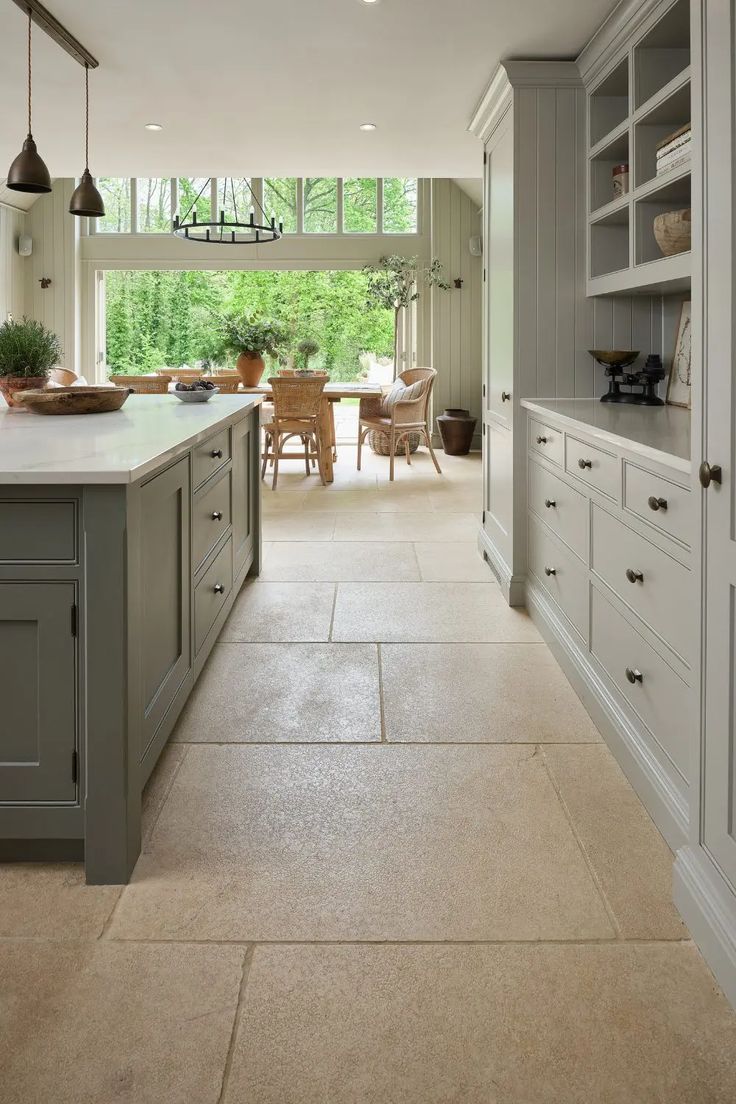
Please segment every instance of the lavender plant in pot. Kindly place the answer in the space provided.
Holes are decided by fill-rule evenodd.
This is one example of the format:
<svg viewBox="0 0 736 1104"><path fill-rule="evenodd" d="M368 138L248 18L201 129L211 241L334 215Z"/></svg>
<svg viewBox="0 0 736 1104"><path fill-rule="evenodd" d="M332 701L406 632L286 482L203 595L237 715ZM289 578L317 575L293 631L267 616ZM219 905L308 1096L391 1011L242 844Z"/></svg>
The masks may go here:
<svg viewBox="0 0 736 1104"><path fill-rule="evenodd" d="M62 355L62 350L59 338L39 321L23 317L20 321L8 320L0 326L0 391L10 407L21 406L14 398L14 392L43 386L50 369L57 365Z"/></svg>
<svg viewBox="0 0 736 1104"><path fill-rule="evenodd" d="M224 351L237 354L236 367L245 387L254 387L259 384L264 370L264 354L276 358L287 342L289 335L286 327L278 321L244 316L225 318L222 323L222 346Z"/></svg>

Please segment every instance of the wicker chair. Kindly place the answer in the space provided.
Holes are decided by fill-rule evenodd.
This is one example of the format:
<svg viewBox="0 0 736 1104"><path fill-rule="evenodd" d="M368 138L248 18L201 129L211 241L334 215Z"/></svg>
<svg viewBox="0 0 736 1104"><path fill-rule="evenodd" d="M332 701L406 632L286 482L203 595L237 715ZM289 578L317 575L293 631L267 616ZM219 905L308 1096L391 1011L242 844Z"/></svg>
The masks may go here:
<svg viewBox="0 0 736 1104"><path fill-rule="evenodd" d="M320 411L323 393L326 381L326 377L272 377L268 381L272 388L274 401L274 418L264 426L265 444L262 460L262 479L265 475L268 460L273 462L273 489L277 486L279 459L302 459L302 453L285 453L282 448L288 440L295 437L300 439L304 448L303 457L307 475L310 475L310 460L316 460L322 485L325 481L322 465L322 443L320 433Z"/></svg>
<svg viewBox="0 0 736 1104"><path fill-rule="evenodd" d="M239 386L241 381L239 375L235 374L229 375L219 374L215 375L203 377L220 389L220 392L230 394L238 392Z"/></svg>
<svg viewBox="0 0 736 1104"><path fill-rule="evenodd" d="M115 374L109 378L118 386L129 388L133 393L142 394L166 394L172 377L168 375L144 376Z"/></svg>
<svg viewBox="0 0 736 1104"><path fill-rule="evenodd" d="M363 397L360 401L358 435L357 470L361 470L362 444L369 432L380 432L389 439L390 481L394 481L394 471L396 447L403 441L407 463L411 464L409 445L409 435L417 433L424 439L437 472L442 473L431 443L431 429L429 423L429 412L432 390L437 372L430 368L412 368L401 373L398 377L407 387L420 382L424 384L418 396L408 399L400 399L393 404L389 413L384 406L384 400L377 397Z"/></svg>

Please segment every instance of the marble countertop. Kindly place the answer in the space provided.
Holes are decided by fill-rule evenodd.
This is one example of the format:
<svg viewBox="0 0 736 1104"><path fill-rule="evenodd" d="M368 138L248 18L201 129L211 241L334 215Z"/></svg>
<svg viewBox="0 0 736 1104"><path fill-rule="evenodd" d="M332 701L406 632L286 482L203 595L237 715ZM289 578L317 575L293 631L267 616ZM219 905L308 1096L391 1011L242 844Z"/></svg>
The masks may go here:
<svg viewBox="0 0 736 1104"><path fill-rule="evenodd" d="M626 449L634 454L666 464L681 472L689 473L691 469L690 410L672 406L651 407L623 404L602 403L596 399L523 399L521 405L542 418L552 415L566 428L580 428L590 436Z"/></svg>
<svg viewBox="0 0 736 1104"><path fill-rule="evenodd" d="M107 484L134 483L219 429L239 421L246 412L262 402L261 395L215 395L207 403L187 404L170 395L131 395L120 411L94 415L39 415L26 410L0 407L0 483L17 485L40 484Z"/></svg>

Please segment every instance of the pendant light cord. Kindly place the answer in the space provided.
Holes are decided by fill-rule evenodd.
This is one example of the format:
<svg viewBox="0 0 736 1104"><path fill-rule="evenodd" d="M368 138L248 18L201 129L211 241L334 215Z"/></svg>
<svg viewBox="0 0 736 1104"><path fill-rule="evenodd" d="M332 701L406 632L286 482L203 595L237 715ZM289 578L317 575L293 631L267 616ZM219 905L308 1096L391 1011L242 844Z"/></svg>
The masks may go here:
<svg viewBox="0 0 736 1104"><path fill-rule="evenodd" d="M89 88L88 84L89 70L89 64L85 62L85 171L89 172L88 164L89 160L88 152L89 146Z"/></svg>
<svg viewBox="0 0 736 1104"><path fill-rule="evenodd" d="M31 74L32 64L31 46L32 22L32 10L29 6L28 13L28 44L27 48L28 68L28 135L32 136L31 117L32 78Z"/></svg>

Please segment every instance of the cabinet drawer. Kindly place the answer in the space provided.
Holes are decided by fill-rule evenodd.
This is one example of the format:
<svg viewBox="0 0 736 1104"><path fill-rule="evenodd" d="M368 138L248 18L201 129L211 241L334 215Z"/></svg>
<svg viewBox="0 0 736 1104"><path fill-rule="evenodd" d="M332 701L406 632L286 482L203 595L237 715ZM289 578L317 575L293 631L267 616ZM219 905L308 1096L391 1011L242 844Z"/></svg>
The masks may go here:
<svg viewBox="0 0 736 1104"><path fill-rule="evenodd" d="M624 508L655 528L691 548L692 505L689 489L678 485L625 461L624 468Z"/></svg>
<svg viewBox="0 0 736 1104"><path fill-rule="evenodd" d="M564 458L564 445L563 432L547 426L533 419L529 419L529 446L531 450L545 456L548 460L562 467Z"/></svg>
<svg viewBox="0 0 736 1104"><path fill-rule="evenodd" d="M74 563L78 560L77 543L77 512L75 500L26 500L15 498L0 501L0 563Z"/></svg>
<svg viewBox="0 0 736 1104"><path fill-rule="evenodd" d="M679 655L688 663L692 638L690 612L692 579L690 571L668 555L600 508L594 505L592 519L592 567L594 572Z"/></svg>
<svg viewBox="0 0 736 1104"><path fill-rule="evenodd" d="M570 551L566 548L542 526L530 517L529 522L529 564L530 570L560 607L586 642L588 637L588 584L587 570Z"/></svg>
<svg viewBox="0 0 736 1104"><path fill-rule="evenodd" d="M529 466L529 505L571 549L588 564L588 522L589 500L555 475L530 459Z"/></svg>
<svg viewBox="0 0 736 1104"><path fill-rule="evenodd" d="M566 442L565 468L568 473L583 481L591 487L617 501L620 501L620 491L621 471L619 458L583 441L567 435Z"/></svg>
<svg viewBox="0 0 736 1104"><path fill-rule="evenodd" d="M213 624L231 591L233 579L232 560L232 541L229 537L225 544L199 582L195 590L194 608L195 618L195 654L199 652Z"/></svg>
<svg viewBox="0 0 736 1104"><path fill-rule="evenodd" d="M689 735L694 730L691 722L692 694L687 685L594 586L591 595L591 652L602 665L621 694L654 735L658 743L683 777L689 777Z"/></svg>
<svg viewBox="0 0 736 1104"><path fill-rule="evenodd" d="M230 429L225 429L212 436L205 441L194 447L192 451L193 465L193 486L195 490L200 486L219 468L229 460L231 455L230 438Z"/></svg>
<svg viewBox="0 0 736 1104"><path fill-rule="evenodd" d="M231 472L229 469L195 494L193 502L193 571L196 572L212 549L231 524Z"/></svg>

